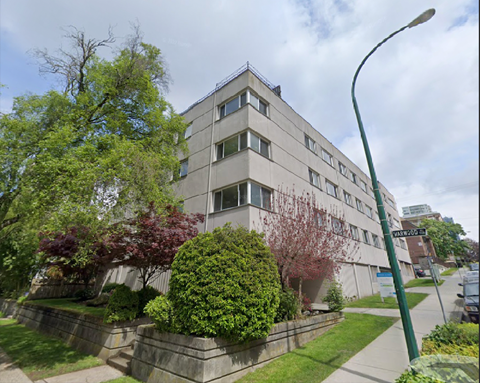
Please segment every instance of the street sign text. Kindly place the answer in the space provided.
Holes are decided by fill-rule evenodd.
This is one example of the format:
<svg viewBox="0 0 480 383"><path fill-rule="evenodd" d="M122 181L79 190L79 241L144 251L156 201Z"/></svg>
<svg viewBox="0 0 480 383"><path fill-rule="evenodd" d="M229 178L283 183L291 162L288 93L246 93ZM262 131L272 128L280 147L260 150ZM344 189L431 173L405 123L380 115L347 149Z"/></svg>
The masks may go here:
<svg viewBox="0 0 480 383"><path fill-rule="evenodd" d="M391 232L393 237L395 238L404 237L425 236L427 235L427 230L424 228L419 228L415 229L401 230L396 230Z"/></svg>

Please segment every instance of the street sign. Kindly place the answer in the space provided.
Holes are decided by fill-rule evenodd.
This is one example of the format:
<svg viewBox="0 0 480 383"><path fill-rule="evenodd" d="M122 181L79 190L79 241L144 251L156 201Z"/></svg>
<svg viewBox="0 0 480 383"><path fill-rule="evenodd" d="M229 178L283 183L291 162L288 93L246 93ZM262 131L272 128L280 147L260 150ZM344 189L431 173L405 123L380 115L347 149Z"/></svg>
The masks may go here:
<svg viewBox="0 0 480 383"><path fill-rule="evenodd" d="M422 236L426 236L428 231L424 228L417 228L417 229L397 230L391 232L394 238L407 237Z"/></svg>

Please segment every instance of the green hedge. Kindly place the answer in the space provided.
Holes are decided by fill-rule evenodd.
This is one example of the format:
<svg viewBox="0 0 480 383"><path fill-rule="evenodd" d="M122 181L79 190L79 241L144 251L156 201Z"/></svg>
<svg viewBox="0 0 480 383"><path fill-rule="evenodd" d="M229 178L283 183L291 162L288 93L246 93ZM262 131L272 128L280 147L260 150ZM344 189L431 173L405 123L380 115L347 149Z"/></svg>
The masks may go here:
<svg viewBox="0 0 480 383"><path fill-rule="evenodd" d="M175 257L172 268L168 298L171 303L175 321L181 333L207 337L220 337L236 341L246 341L266 337L273 326L279 303L280 282L275 258L263 241L263 236L254 231L250 232L242 227L234 229L228 224L221 228L217 228L211 233L203 233L183 245Z"/></svg>
<svg viewBox="0 0 480 383"><path fill-rule="evenodd" d="M122 285L118 285L115 289L109 301L105 311L104 322L109 323L120 321L133 320L137 316L138 312L139 299L137 293L132 291L128 286Z"/></svg>

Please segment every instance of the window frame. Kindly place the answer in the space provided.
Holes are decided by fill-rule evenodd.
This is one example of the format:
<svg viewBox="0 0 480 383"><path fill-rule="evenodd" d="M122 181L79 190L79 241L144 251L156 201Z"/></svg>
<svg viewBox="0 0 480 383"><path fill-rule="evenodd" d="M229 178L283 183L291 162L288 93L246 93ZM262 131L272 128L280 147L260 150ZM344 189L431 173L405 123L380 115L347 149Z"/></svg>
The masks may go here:
<svg viewBox="0 0 480 383"><path fill-rule="evenodd" d="M321 189L321 182L319 173L316 172L310 168L308 168L309 174L309 180L310 184L320 189ZM314 185L316 184L312 181L316 178L313 177L315 176L318 181L318 185Z"/></svg>
<svg viewBox="0 0 480 383"><path fill-rule="evenodd" d="M353 207L354 206L352 200L352 195L348 193L348 192L344 190L343 192L344 196L344 200L346 204ZM347 199L347 195L348 197L348 202Z"/></svg>
<svg viewBox="0 0 480 383"><path fill-rule="evenodd" d="M358 178L356 174L354 172L350 171L350 179L352 182L353 183L358 186Z"/></svg>
<svg viewBox="0 0 480 383"><path fill-rule="evenodd" d="M373 209L369 206L365 204L364 207L365 205L365 213L367 216L369 218L373 220Z"/></svg>
<svg viewBox="0 0 480 383"><path fill-rule="evenodd" d="M355 225L350 224L350 230L352 237L353 240L360 241L360 236L359 232L358 227L354 226Z"/></svg>
<svg viewBox="0 0 480 383"><path fill-rule="evenodd" d="M325 183L326 189L327 194L336 198L338 198L338 186L334 184L330 181L327 179L325 179ZM334 194L330 193L329 187L330 185L332 189L333 187L333 193Z"/></svg>
<svg viewBox="0 0 480 383"><path fill-rule="evenodd" d="M368 230L366 230L362 229L363 242L366 244L371 245L369 234Z"/></svg>
<svg viewBox="0 0 480 383"><path fill-rule="evenodd" d="M250 205L264 209L271 210L272 206L272 199L273 191L255 182L250 181L246 181L240 183L223 188L212 192L213 196L213 213L229 210L242 206ZM226 190L235 188L236 186L237 192L237 205L225 208L223 208L224 198L224 191ZM261 204L256 204L252 202L252 184L259 188L260 194L259 199ZM241 188L244 184L246 188L244 198L242 198L242 192ZM220 200L220 205L219 209L217 209L217 194ZM265 202L268 198L268 202L266 205ZM242 199L244 199L244 203L242 203Z"/></svg>
<svg viewBox="0 0 480 383"><path fill-rule="evenodd" d="M305 145L310 151L316 154L316 142L309 136L305 133L304 135ZM311 146L313 146L313 150L312 148Z"/></svg>
<svg viewBox="0 0 480 383"><path fill-rule="evenodd" d="M365 193L369 193L367 191L367 184L362 180L360 180L360 185L359 185L363 192L364 191Z"/></svg>
<svg viewBox="0 0 480 383"><path fill-rule="evenodd" d="M179 177L182 178L186 177L188 174L188 157L187 159L180 161ZM182 172L184 169L184 173ZM186 163L186 168L185 166Z"/></svg>
<svg viewBox="0 0 480 383"><path fill-rule="evenodd" d="M342 162L338 161L339 171L343 176L348 177L348 169Z"/></svg>
<svg viewBox="0 0 480 383"><path fill-rule="evenodd" d="M378 248L382 248L381 247L379 239L379 236L375 234L372 233L372 240L374 247Z"/></svg>
<svg viewBox="0 0 480 383"><path fill-rule="evenodd" d="M359 212L364 213L363 205L362 201L357 198L355 198L356 203L356 207Z"/></svg>
<svg viewBox="0 0 480 383"><path fill-rule="evenodd" d="M270 151L271 143L253 132L249 130L247 130L234 136L228 138L220 142L215 145L216 149L215 153L216 157L216 161L218 161L228 157L246 149L250 149L263 156L269 159L271 158L271 153ZM225 143L233 138L237 138L237 150L225 156ZM259 145L259 151L252 147L252 136L258 139ZM267 146L268 157L262 151L262 143ZM246 146L242 147L242 136L246 134ZM223 155L219 156L219 149L221 147L222 154Z"/></svg>
<svg viewBox="0 0 480 383"><path fill-rule="evenodd" d="M324 161L331 166L334 167L334 163L333 156L327 151L323 148L321 148L321 152L323 161ZM327 158L327 159L325 158L326 156Z"/></svg>

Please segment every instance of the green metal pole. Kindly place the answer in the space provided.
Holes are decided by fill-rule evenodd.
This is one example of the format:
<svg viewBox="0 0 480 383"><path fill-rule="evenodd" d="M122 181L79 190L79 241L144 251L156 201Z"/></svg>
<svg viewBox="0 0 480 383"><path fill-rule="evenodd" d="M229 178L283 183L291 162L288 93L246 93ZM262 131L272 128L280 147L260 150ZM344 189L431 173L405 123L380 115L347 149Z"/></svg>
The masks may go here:
<svg viewBox="0 0 480 383"><path fill-rule="evenodd" d="M408 27L408 25L390 35L380 43L365 57L356 71L353 80L351 90L351 96L364 148L371 178L382 229L384 235L387 253L392 272L397 297L410 361L420 356L417 345L406 298L405 292L401 275L395 254L394 247L389 228L381 195L368 143L355 96L355 86L358 75L366 60L383 44L388 40Z"/></svg>

